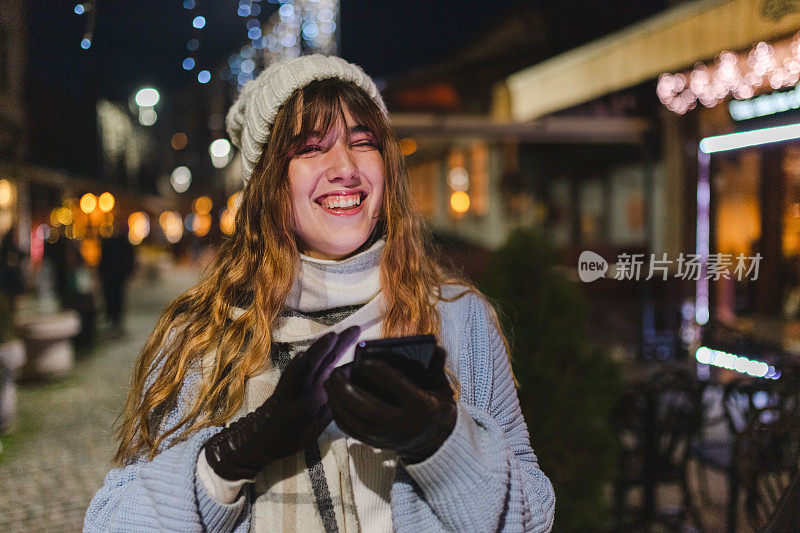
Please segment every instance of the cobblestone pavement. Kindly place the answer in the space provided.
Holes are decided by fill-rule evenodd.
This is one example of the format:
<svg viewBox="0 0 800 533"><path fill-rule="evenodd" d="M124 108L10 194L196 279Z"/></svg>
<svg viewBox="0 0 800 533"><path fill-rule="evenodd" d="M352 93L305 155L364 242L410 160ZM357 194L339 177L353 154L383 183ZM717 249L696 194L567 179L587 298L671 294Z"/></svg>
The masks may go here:
<svg viewBox="0 0 800 533"><path fill-rule="evenodd" d="M0 457L0 532L78 531L82 529L85 511L92 497L101 485L115 450L111 427L121 411L136 358L165 304L193 283L197 274L192 270L170 270L160 281L137 279L132 282L129 292L128 334L124 339L102 340L92 353L78 359L71 375L60 382L43 385L25 384L18 393L19 426L13 435L3 439L5 448Z"/></svg>

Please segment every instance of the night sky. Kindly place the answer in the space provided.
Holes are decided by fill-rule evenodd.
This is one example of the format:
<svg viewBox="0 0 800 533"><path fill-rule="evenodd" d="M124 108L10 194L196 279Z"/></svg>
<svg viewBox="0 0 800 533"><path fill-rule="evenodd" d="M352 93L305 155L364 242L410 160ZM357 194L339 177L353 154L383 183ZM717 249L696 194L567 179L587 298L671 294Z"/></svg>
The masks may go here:
<svg viewBox="0 0 800 533"><path fill-rule="evenodd" d="M40 83L57 86L67 94L78 95L87 89L112 100L124 101L139 87L149 84L167 90L176 89L187 83L196 83L196 72L202 68L212 69L247 41L245 19L236 14L237 0L196 0L196 7L190 11L182 8L182 0L96 0L96 24L91 48L85 52L79 46L88 16L74 14L75 1L49 0L29 0L27 6L30 75ZM372 76L391 79L410 71L441 61L477 39L493 25L510 16L517 10L532 6L540 11L546 23L548 49L542 54L551 55L615 30L664 9L669 0L592 0L507 0L499 1L454 0L418 1L379 0L341 0L341 56L362 65ZM191 72L184 71L179 64L187 56L186 43L192 36L201 38L197 67ZM206 28L195 30L190 21L198 14L206 16ZM262 21L278 6L263 0Z"/></svg>

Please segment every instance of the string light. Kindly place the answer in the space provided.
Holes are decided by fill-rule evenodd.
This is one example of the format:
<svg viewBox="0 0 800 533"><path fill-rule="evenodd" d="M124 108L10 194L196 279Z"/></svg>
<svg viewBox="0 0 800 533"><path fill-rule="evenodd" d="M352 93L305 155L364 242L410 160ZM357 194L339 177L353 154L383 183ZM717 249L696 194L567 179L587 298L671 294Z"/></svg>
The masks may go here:
<svg viewBox="0 0 800 533"><path fill-rule="evenodd" d="M683 114L696 107L698 102L708 108L713 107L730 95L737 100L746 100L753 97L757 91L763 87L770 87L775 90L796 85L800 79L800 32L788 44L780 43L773 46L763 42L757 44L744 59L729 51L722 51L715 64L709 66L698 62L688 75L664 73L659 76L656 91L658 97L662 104L675 113Z"/></svg>
<svg viewBox="0 0 800 533"><path fill-rule="evenodd" d="M237 14L247 20L246 24L247 34L250 42L229 58L228 65L221 73L221 77L239 88L256 77L263 68L274 62L285 58L298 57L304 51L335 55L337 51L336 44L336 21L339 10L339 0L306 0L270 1L279 5L278 9L272 13L267 22L262 24L257 17L263 11L258 3L251 0L239 0ZM261 54L254 55L253 50L263 50Z"/></svg>
<svg viewBox="0 0 800 533"><path fill-rule="evenodd" d="M80 46L83 50L87 50L91 48L96 15L96 13L93 7L94 2L92 0L82 3L76 4L73 10L78 15L82 15L87 14L86 18L84 32L83 36L80 42Z"/></svg>

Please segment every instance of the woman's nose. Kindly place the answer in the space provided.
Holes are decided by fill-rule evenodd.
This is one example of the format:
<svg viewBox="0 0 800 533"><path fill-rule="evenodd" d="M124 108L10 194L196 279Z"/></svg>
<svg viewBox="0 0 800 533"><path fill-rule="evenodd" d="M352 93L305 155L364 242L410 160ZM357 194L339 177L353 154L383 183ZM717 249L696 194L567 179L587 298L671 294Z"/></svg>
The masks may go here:
<svg viewBox="0 0 800 533"><path fill-rule="evenodd" d="M331 148L326 155L327 163L326 176L330 181L339 180L347 182L358 179L358 169L352 153L348 146L341 142L337 141Z"/></svg>

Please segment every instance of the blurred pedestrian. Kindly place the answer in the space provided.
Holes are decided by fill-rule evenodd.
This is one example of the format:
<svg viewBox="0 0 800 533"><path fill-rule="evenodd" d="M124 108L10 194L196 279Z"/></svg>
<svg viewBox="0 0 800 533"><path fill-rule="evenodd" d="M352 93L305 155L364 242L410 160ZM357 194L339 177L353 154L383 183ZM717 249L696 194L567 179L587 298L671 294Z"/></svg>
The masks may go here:
<svg viewBox="0 0 800 533"><path fill-rule="evenodd" d="M98 267L98 272L104 299L106 316L110 323L112 334L119 335L124 334L124 321L126 286L129 278L134 269L135 259L133 247L128 239L126 227L122 224L116 227L111 236L101 241L101 255Z"/></svg>
<svg viewBox="0 0 800 533"><path fill-rule="evenodd" d="M24 256L17 243L17 231L16 227L11 227L3 236L0 242L0 292L5 297L13 301L24 292L24 280L22 268L22 263Z"/></svg>
<svg viewBox="0 0 800 533"><path fill-rule="evenodd" d="M87 531L170 529L221 531L546 531L552 526L554 497L550 482L539 468L519 406L505 341L492 308L468 281L448 275L435 259L412 201L402 155L375 84L360 68L334 57L310 55L271 65L243 89L227 118L228 133L241 151L245 184L233 234L223 245L205 278L168 307L140 357L120 430L119 467L111 471L86 512ZM355 341L413 334L435 334L440 344L430 368L434 379L425 386L385 359L352 365Z"/></svg>
<svg viewBox="0 0 800 533"><path fill-rule="evenodd" d="M0 435L12 430L15 424L16 412L16 391L15 378L17 370L24 364L24 348L21 342L14 339L15 333L15 321L18 297L24 293L25 287L22 265L24 257L16 242L17 228L11 227L0 240Z"/></svg>

